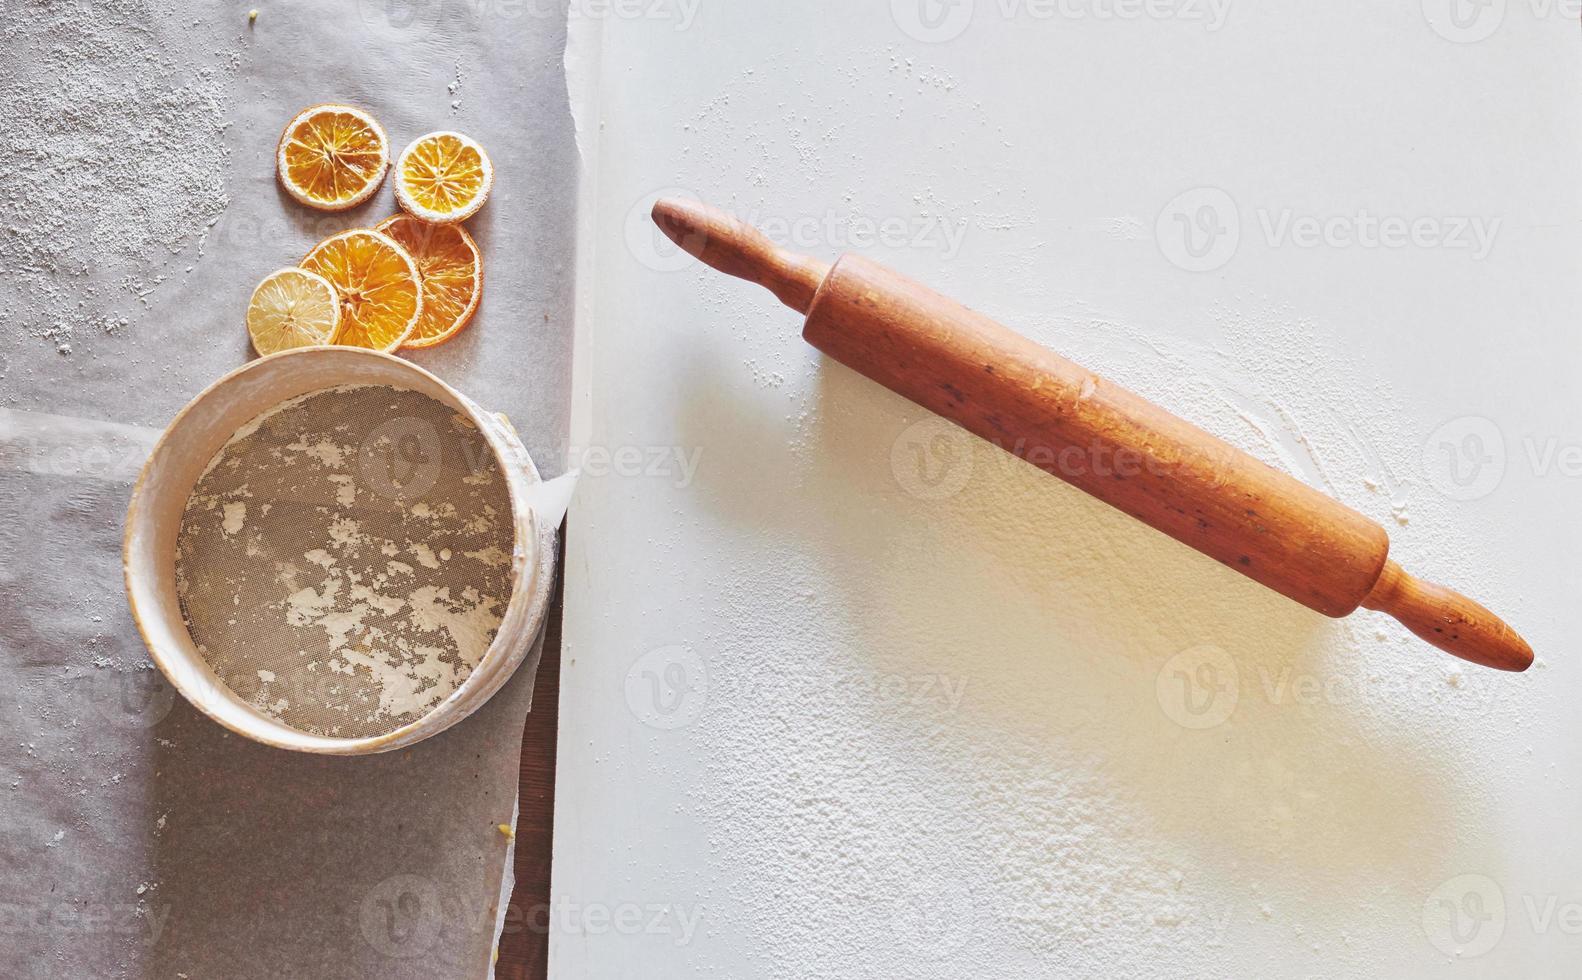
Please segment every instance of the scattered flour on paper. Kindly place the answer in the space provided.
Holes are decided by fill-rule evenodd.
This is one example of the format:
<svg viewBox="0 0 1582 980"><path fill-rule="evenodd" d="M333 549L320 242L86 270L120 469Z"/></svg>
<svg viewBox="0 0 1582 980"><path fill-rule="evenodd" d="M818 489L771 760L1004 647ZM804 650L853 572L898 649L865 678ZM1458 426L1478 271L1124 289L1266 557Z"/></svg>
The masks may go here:
<svg viewBox="0 0 1582 980"><path fill-rule="evenodd" d="M178 541L178 591L193 639L230 688L267 715L311 733L356 738L393 729L427 713L464 683L495 637L511 592L513 531L506 480L481 433L463 416L423 394L376 386L347 386L298 397L249 422L213 458L188 501Z"/></svg>
<svg viewBox="0 0 1582 980"><path fill-rule="evenodd" d="M6 181L0 223L0 261L26 300L22 308L0 311L0 319L68 354L98 331L114 333L128 325L151 294L201 255L204 239L227 205L224 95L236 67L235 51L217 51L207 64L181 60L165 51L159 35L183 29L182 15L144 0L48 0L15 9L0 27L0 45L9 55L0 62L0 97L7 109L7 123L0 131L0 172L28 177Z"/></svg>

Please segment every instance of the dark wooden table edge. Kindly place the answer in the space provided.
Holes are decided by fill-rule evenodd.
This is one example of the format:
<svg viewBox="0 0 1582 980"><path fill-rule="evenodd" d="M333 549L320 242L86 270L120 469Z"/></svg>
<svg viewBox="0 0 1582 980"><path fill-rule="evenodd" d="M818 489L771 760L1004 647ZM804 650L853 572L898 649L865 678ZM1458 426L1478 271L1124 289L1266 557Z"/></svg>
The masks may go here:
<svg viewBox="0 0 1582 980"><path fill-rule="evenodd" d="M560 676L563 597L563 578L558 573L545 628L545 638L531 705L522 737L519 773L519 809L516 832L514 869L515 885L505 913L495 973L498 980L546 980L547 967L556 756ZM565 528L563 524L559 539L560 557L556 570L564 568Z"/></svg>

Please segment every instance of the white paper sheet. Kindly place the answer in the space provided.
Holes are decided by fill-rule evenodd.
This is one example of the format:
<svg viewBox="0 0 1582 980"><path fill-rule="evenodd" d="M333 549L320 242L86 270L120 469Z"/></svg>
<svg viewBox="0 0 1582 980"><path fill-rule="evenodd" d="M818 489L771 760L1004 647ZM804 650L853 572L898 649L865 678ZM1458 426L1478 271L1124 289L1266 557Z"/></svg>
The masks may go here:
<svg viewBox="0 0 1582 980"><path fill-rule="evenodd" d="M577 381L584 477L570 515L551 974L619 977L1445 976L1559 975L1578 959L1580 941L1547 912L1576 906L1582 851L1565 845L1579 800L1579 677L1569 621L1578 584L1578 257L1578 36L1574 19L1535 6L1341 3L1314 5L896 3L725 5L584 22L568 59L584 164ZM801 343L798 318L763 291L699 267L650 228L645 210L659 192L699 195L826 259L850 249L899 267L1319 486L1386 525L1406 568L1474 594L1525 631L1541 660L1523 677L1465 668L1374 613L1335 623L1301 609L983 445L971 443Z"/></svg>

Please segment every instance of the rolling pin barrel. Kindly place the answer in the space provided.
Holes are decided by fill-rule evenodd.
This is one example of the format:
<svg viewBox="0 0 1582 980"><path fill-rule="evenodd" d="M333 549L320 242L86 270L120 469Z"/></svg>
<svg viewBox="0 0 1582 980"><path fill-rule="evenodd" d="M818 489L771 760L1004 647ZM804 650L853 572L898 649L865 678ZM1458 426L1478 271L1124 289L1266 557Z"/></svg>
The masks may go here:
<svg viewBox="0 0 1582 980"><path fill-rule="evenodd" d="M762 285L806 317L803 335L815 348L882 385L1287 597L1328 616L1343 617L1361 606L1386 612L1433 645L1469 661L1506 670L1525 670L1534 656L1522 637L1482 606L1448 589L1418 581L1389 559L1389 539L1383 527L1339 502L961 304L860 256L845 255L834 266L780 249L757 231L724 212L694 202L668 199L654 205L654 220L673 241L714 268Z"/></svg>
<svg viewBox="0 0 1582 980"><path fill-rule="evenodd" d="M848 254L837 262L812 300L803 337L825 354L992 443L1255 580L1325 615L1340 617L1353 612L1372 589L1386 563L1390 543L1384 529L1353 510L994 321L873 262Z"/></svg>

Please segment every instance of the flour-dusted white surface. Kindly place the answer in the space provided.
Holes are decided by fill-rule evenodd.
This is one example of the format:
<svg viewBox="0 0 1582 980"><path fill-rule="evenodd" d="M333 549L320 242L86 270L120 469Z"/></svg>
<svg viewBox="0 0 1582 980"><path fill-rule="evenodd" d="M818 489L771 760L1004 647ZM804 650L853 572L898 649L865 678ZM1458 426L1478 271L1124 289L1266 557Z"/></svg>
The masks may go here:
<svg viewBox="0 0 1582 980"><path fill-rule="evenodd" d="M1515 4L1471 33L1435 5L1346 2L1310 8L897 3L702 7L693 23L605 18L570 53L586 172L581 359L584 476L570 524L555 870L556 901L570 913L551 938L552 974L618 977L1490 977L1563 975L1582 954L1559 914L1582 904L1582 854L1564 844L1579 803L1578 675L1570 656L1578 544L1578 345L1578 128L1569 107L1582 53L1574 20ZM902 269L1328 491L1387 526L1403 564L1483 598L1533 640L1540 664L1521 677L1461 666L1374 613L1334 622L1305 611L925 414L804 346L796 317L763 291L699 267L648 226L647 207L658 193L687 193L730 208L787 245L825 257L853 249Z"/></svg>

